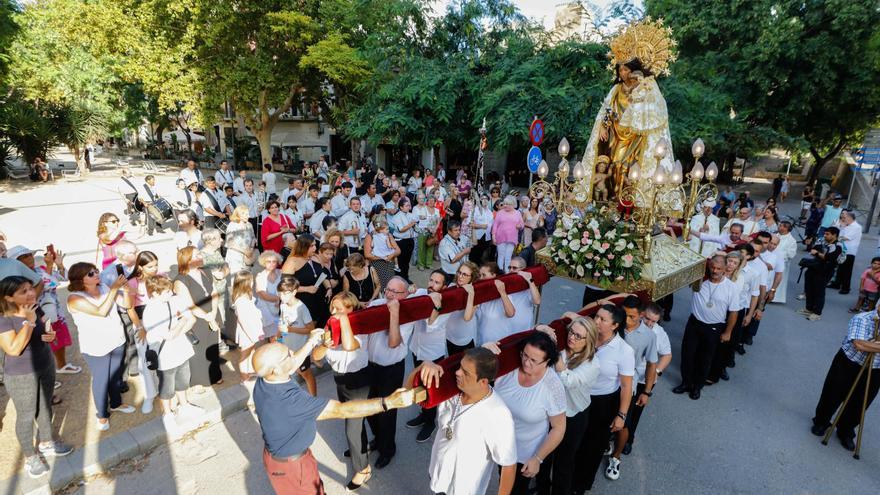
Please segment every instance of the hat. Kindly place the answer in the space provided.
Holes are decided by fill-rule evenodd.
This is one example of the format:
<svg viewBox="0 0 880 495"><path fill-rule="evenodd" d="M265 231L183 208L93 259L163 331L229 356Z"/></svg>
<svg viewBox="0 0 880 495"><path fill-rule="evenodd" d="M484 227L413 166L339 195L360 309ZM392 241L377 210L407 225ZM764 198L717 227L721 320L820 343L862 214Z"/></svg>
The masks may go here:
<svg viewBox="0 0 880 495"><path fill-rule="evenodd" d="M833 200L842 200L843 198L843 196L839 193L837 193L833 196Z"/></svg>
<svg viewBox="0 0 880 495"><path fill-rule="evenodd" d="M8 249L7 254L7 259L16 259L22 256L29 254L33 254L38 251L31 250L21 245L17 245Z"/></svg>
<svg viewBox="0 0 880 495"><path fill-rule="evenodd" d="M188 188L194 184L198 184L198 181L196 180L190 180L190 181L186 183L186 187Z"/></svg>
<svg viewBox="0 0 880 495"><path fill-rule="evenodd" d="M716 205L717 204L715 200L709 199L704 201L703 201L702 205L703 207L714 208Z"/></svg>

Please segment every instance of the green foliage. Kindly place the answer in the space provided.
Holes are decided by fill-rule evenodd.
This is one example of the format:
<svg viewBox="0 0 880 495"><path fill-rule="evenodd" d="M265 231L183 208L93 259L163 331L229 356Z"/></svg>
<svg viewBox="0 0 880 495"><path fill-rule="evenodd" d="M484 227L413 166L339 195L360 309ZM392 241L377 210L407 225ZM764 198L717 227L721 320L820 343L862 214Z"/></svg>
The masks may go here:
<svg viewBox="0 0 880 495"><path fill-rule="evenodd" d="M37 157L48 157L50 148L61 144L56 128L56 116L51 112L49 106L39 109L29 101L16 97L4 100L0 106L0 135L5 143L11 144L17 149L25 163L33 163Z"/></svg>
<svg viewBox="0 0 880 495"><path fill-rule="evenodd" d="M17 3L13 0L0 0L0 86L4 81L9 61L8 49L12 40L18 32L18 25L14 20L14 16L18 10Z"/></svg>

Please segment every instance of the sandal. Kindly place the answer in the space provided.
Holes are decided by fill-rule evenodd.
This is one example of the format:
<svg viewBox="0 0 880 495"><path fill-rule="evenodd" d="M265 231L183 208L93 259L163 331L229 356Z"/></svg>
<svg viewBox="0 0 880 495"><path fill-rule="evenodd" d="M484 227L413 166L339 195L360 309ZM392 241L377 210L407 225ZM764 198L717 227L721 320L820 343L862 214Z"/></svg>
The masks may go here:
<svg viewBox="0 0 880 495"><path fill-rule="evenodd" d="M61 404L63 401L58 395L53 394L52 401L51 399L51 404L54 406Z"/></svg>
<svg viewBox="0 0 880 495"><path fill-rule="evenodd" d="M620 473L620 467L621 461L614 457L610 457L608 465L605 471L605 475L607 479L614 480L619 479Z"/></svg>
<svg viewBox="0 0 880 495"><path fill-rule="evenodd" d="M70 363L66 363L62 368L56 369L56 374L77 374L81 372L82 368L74 365Z"/></svg>

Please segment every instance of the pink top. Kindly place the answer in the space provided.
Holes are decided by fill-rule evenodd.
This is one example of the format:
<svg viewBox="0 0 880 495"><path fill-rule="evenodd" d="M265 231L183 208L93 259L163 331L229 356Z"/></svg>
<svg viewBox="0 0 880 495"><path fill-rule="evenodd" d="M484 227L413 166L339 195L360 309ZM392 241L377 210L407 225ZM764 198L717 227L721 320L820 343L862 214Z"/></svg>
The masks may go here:
<svg viewBox="0 0 880 495"><path fill-rule="evenodd" d="M877 292L880 285L874 278L871 272L872 272L870 268L864 271L861 277L862 282L863 290L867 292Z"/></svg>
<svg viewBox="0 0 880 495"><path fill-rule="evenodd" d="M492 227L492 238L497 244L504 243L509 243L516 244L518 241L518 233L524 226L521 214L516 210L507 211L503 209L497 212Z"/></svg>
<svg viewBox="0 0 880 495"><path fill-rule="evenodd" d="M117 258L114 252L113 248L119 241L123 239L125 232L120 232L110 243L106 244L101 243L102 255L103 256L102 263L102 270L111 264L115 262Z"/></svg>

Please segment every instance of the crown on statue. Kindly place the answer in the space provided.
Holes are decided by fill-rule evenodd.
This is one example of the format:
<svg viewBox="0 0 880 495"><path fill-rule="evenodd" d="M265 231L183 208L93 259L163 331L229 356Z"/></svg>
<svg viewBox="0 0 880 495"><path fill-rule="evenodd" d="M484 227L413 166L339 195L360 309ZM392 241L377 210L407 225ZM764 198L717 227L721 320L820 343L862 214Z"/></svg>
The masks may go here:
<svg viewBox="0 0 880 495"><path fill-rule="evenodd" d="M675 60L675 55L674 51L676 44L672 37L672 29L663 25L662 19L652 20L649 16L641 21L624 26L610 44L610 55L612 68L619 64L623 64L638 58L644 67L656 75L669 75L669 64Z"/></svg>

